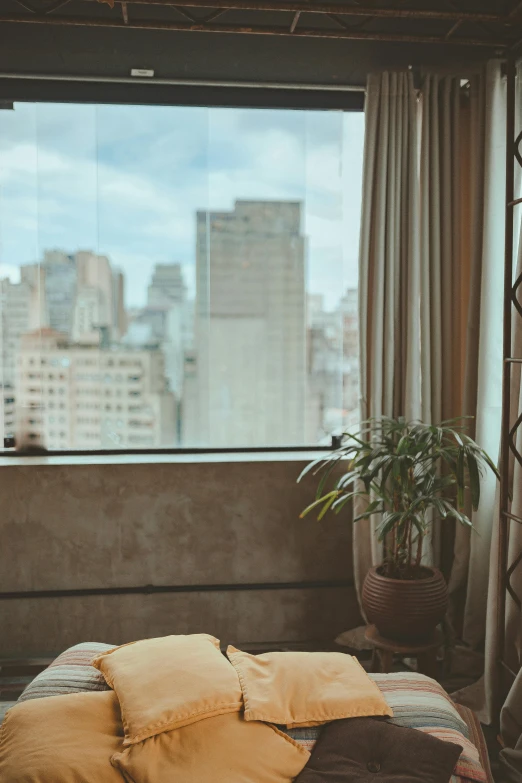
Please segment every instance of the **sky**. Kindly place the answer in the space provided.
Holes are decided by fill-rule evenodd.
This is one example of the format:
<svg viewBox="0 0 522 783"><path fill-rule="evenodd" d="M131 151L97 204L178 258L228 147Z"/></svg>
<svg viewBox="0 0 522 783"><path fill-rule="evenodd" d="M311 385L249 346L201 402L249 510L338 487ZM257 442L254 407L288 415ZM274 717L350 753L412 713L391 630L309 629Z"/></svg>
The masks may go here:
<svg viewBox="0 0 522 783"><path fill-rule="evenodd" d="M198 210L232 210L236 199L301 201L303 205L303 233L307 238L307 291L324 295L326 308L333 309L346 288L356 286L360 213L364 119L363 113L213 108L16 103L14 111L0 111L0 276L18 280L20 265L42 259L44 249L88 250L108 256L125 274L126 306L139 307L145 305L147 288L155 263L181 263L189 290L193 295L195 282L195 215Z"/></svg>

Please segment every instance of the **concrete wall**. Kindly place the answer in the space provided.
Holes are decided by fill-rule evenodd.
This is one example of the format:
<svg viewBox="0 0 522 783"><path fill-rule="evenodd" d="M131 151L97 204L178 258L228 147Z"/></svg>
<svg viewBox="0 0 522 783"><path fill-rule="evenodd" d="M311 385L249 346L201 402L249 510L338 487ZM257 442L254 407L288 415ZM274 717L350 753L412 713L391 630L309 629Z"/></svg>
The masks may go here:
<svg viewBox="0 0 522 783"><path fill-rule="evenodd" d="M300 521L297 516L313 495L313 482L296 485L295 480L304 464L289 461L173 464L4 465L0 473L2 512L0 519L0 592L153 585L201 585L346 580L351 578L351 532L348 520L333 516L318 523L311 517ZM251 590L144 595L73 597L0 600L0 656L52 654L82 640L98 640L116 644L148 636L205 631L231 643L322 639L331 641L337 633L357 623L359 618L353 586L303 589Z"/></svg>

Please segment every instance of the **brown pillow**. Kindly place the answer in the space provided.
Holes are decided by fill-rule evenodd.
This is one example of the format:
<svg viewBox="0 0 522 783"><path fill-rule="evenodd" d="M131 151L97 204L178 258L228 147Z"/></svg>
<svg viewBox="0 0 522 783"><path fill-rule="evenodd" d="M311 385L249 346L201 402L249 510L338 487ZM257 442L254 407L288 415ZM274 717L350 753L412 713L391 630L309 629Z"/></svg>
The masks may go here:
<svg viewBox="0 0 522 783"><path fill-rule="evenodd" d="M462 749L459 745L442 741L419 730L401 727L382 719L370 718L355 718L335 721L324 728L312 752L311 758L302 772L296 779L294 783L323 783L327 779L329 783L389 783L448 783L458 760Z"/></svg>

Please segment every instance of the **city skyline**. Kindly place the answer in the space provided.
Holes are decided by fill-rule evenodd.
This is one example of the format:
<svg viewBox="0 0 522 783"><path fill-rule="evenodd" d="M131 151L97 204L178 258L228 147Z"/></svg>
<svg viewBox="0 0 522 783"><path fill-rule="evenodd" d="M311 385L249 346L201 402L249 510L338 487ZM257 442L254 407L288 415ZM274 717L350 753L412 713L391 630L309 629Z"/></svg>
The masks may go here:
<svg viewBox="0 0 522 783"><path fill-rule="evenodd" d="M18 443L55 449L117 448L182 446L240 446L300 444L319 442L357 416L358 362L356 289L344 290L336 310L326 310L322 296L306 289L306 238L302 224L302 204L296 201L237 201L230 212L198 213L196 298L191 301L180 264L156 264L147 286L146 306L129 310L124 305L125 276L108 258L83 250L72 253L47 249L40 263L23 265L19 284L1 279L1 330L4 437L16 437Z"/></svg>

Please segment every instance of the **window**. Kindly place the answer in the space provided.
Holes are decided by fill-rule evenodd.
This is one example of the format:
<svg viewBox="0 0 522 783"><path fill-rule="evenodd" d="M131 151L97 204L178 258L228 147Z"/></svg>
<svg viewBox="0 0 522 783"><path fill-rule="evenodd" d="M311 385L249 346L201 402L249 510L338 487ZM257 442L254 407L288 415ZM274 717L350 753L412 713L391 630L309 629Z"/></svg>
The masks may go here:
<svg viewBox="0 0 522 783"><path fill-rule="evenodd" d="M296 447L329 444L331 435L358 424L357 266L364 121L362 112L303 110L16 102L13 111L0 112L0 318L0 384L12 394L17 443L38 439L44 447L52 407L83 417L84 430L59 431L60 449ZM115 435L105 421L88 415L94 398L113 397L112 388L136 416ZM30 425L23 413L36 393L43 423ZM126 427L147 427L147 435L129 434ZM48 367L44 381L32 368Z"/></svg>

